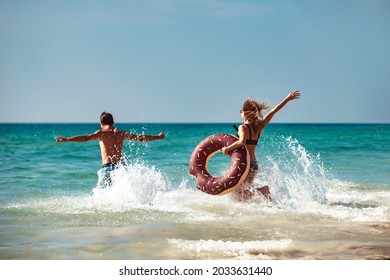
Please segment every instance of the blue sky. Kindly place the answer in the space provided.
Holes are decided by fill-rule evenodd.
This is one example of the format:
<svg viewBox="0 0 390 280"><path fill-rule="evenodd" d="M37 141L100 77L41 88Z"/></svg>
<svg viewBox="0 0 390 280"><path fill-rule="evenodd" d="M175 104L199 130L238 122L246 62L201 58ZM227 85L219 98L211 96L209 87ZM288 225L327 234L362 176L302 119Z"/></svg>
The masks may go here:
<svg viewBox="0 0 390 280"><path fill-rule="evenodd" d="M115 1L91 0L0 0L0 122L97 122L102 110L112 112L117 122L233 122L240 121L239 110L245 98L252 96L259 101L268 101L272 107L283 99L291 89L301 90L301 99L291 103L273 119L277 122L390 122L390 2L385 0L292 1L196 0L147 0L143 1L119 0Z"/></svg>

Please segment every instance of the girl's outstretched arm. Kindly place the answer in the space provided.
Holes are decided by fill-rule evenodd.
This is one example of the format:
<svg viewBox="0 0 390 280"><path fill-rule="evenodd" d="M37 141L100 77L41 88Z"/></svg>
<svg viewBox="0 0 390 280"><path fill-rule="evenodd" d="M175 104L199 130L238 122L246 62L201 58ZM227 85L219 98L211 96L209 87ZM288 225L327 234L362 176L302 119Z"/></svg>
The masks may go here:
<svg viewBox="0 0 390 280"><path fill-rule="evenodd" d="M268 124L276 113L286 105L289 101L294 100L300 98L300 94L299 90L295 90L290 92L285 99L268 112L264 117L262 121L262 126L264 127L268 125Z"/></svg>

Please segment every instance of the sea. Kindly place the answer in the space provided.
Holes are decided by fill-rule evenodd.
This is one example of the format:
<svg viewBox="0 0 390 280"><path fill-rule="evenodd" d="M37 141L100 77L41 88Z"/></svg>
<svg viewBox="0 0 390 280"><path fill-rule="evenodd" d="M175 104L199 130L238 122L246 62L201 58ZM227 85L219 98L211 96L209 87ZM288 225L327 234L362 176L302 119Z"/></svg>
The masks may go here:
<svg viewBox="0 0 390 280"><path fill-rule="evenodd" d="M390 259L390 124L291 124L273 123L266 127L256 150L260 168L254 183L259 186L268 185L272 196L272 202L259 195L245 201L239 201L231 194L216 196L204 193L197 189L195 180L189 173L189 159L197 144L210 135L218 133L236 134L231 123L119 123L116 128L139 134L151 134L166 133L166 139L144 143L126 141L123 148L125 165L114 171L112 185L106 188L98 186L98 171L102 167L98 141L79 143L56 143L55 136L71 136L92 133L101 128L98 123L76 124L7 123L0 126L0 259L5 260L315 260L365 260ZM209 170L213 176L222 176L230 166L230 157L219 153L210 159Z"/></svg>

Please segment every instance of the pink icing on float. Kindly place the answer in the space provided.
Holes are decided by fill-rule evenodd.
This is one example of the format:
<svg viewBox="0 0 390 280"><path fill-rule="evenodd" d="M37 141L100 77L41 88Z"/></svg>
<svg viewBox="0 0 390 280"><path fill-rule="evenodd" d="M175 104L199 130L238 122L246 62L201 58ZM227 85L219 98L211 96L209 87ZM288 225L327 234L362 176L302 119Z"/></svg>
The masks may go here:
<svg viewBox="0 0 390 280"><path fill-rule="evenodd" d="M245 180L249 171L250 161L250 157L246 147L244 145L228 153L231 159L231 165L227 172L222 177L214 177L209 173L207 168L209 159L216 153L221 151L222 148L228 146L238 140L238 138L229 134L216 134L208 137L199 143L192 153L190 160L190 174L196 177L197 188L206 193L214 195L222 195L233 191L240 186Z"/></svg>

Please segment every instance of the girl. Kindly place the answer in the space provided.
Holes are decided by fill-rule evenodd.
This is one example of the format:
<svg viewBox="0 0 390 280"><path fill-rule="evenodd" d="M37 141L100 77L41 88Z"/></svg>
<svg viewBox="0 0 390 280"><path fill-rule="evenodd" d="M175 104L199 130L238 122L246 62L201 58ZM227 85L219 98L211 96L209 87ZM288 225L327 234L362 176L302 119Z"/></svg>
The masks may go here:
<svg viewBox="0 0 390 280"><path fill-rule="evenodd" d="M258 166L256 156L255 154L256 146L263 130L269 123L275 114L286 105L289 101L297 99L300 97L300 92L297 90L290 92L284 100L272 109L263 117L261 111L270 107L265 103L259 103L249 97L244 103L240 112L244 122L244 124L240 125L238 131L239 140L228 146L223 148L222 151L225 154L245 144L250 156L250 169L245 182L252 186L256 174L258 170ZM271 200L271 198L268 185L254 190L243 187L241 187L235 191L240 199L248 199L252 197L256 194L256 191L260 191L267 199ZM242 186L248 185L246 183Z"/></svg>

